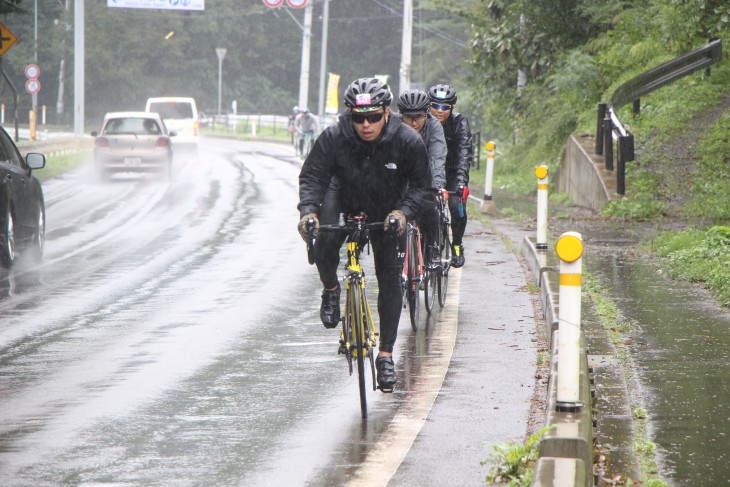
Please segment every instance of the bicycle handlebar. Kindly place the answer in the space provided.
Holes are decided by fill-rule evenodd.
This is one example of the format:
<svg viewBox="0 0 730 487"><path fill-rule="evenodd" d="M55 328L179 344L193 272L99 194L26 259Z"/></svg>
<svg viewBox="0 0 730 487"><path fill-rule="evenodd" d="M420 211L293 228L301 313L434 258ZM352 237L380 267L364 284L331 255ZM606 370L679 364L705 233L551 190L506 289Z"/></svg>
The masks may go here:
<svg viewBox="0 0 730 487"><path fill-rule="evenodd" d="M319 231L346 231L348 234L348 238L352 238L357 230L366 230L386 227L384 222L366 222L367 216L363 215L349 216L346 219L341 212L340 221L336 224L319 224ZM306 225L307 233L307 250L309 265L314 264L313 248L317 239L314 235L315 223L315 218L309 218ZM392 216L388 222L390 227L394 228L397 220Z"/></svg>

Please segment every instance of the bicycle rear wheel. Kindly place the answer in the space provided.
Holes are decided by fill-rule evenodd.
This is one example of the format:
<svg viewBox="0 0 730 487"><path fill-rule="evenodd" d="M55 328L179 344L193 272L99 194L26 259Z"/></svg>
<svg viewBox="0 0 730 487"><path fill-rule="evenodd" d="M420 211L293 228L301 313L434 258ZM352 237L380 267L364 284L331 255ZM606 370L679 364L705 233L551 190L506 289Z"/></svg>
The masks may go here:
<svg viewBox="0 0 730 487"><path fill-rule="evenodd" d="M407 296L409 308L409 312L412 328L415 332L418 328L420 316L419 298L420 294L420 283L418 249L417 239L409 235L408 281Z"/></svg>
<svg viewBox="0 0 730 487"><path fill-rule="evenodd" d="M361 413L363 418L367 417L367 403L365 381L365 370L364 363L366 352L364 345L364 320L362 304L362 289L359 283L352 285L350 300L352 306L350 310L350 317L353 323L352 332L355 336L354 344L356 346L354 355L356 356L359 386Z"/></svg>
<svg viewBox="0 0 730 487"><path fill-rule="evenodd" d="M438 291L439 305L444 308L446 301L446 297L448 286L448 274L450 266L451 256L451 242L449 236L450 229L448 225L442 227L440 236L441 262L441 267L438 280Z"/></svg>

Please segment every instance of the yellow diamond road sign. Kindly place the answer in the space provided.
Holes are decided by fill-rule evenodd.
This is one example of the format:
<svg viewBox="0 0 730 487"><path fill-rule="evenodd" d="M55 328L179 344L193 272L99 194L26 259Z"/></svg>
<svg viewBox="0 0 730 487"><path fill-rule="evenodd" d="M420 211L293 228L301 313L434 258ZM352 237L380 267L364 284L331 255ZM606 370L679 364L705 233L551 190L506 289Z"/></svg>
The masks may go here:
<svg viewBox="0 0 730 487"><path fill-rule="evenodd" d="M17 41L17 37L6 27L2 24L0 24L0 56L3 56L8 49Z"/></svg>

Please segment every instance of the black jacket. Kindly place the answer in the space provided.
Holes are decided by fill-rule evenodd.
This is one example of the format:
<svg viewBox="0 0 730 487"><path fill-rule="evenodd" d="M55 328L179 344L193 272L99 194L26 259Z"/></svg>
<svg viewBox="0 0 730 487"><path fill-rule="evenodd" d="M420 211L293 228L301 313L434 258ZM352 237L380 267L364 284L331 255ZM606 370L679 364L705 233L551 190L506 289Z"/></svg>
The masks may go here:
<svg viewBox="0 0 730 487"><path fill-rule="evenodd" d="M472 137L471 132L467 118L462 114L452 112L443 127L448 150L446 161L446 177L448 182L456 181L456 186L461 185L467 185L469 180L469 170L473 158Z"/></svg>
<svg viewBox="0 0 730 487"><path fill-rule="evenodd" d="M383 221L392 210L401 210L409 220L415 218L431 201L431 178L428 156L425 145L419 134L403 123L400 115L391 113L380 138L376 143L364 143L354 130L349 112L341 115L336 123L326 128L316 140L312 149L305 161L299 176L300 214L317 213L332 180L339 182L343 210L351 214L363 211L374 221Z"/></svg>

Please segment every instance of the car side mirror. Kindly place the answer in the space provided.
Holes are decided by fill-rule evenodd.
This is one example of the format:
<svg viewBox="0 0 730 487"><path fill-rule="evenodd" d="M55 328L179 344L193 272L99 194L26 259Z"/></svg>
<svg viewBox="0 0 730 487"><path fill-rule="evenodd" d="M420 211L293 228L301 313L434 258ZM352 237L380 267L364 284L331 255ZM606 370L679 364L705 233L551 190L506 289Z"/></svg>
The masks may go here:
<svg viewBox="0 0 730 487"><path fill-rule="evenodd" d="M36 153L28 153L26 156L26 163L30 169L40 169L44 167L46 162L46 158L44 154Z"/></svg>
<svg viewBox="0 0 730 487"><path fill-rule="evenodd" d="M89 134L93 137L97 137L99 134L99 132L95 131L93 131Z"/></svg>
<svg viewBox="0 0 730 487"><path fill-rule="evenodd" d="M176 136L178 135L177 131L173 130L169 132L168 135L169 136L171 137Z"/></svg>

